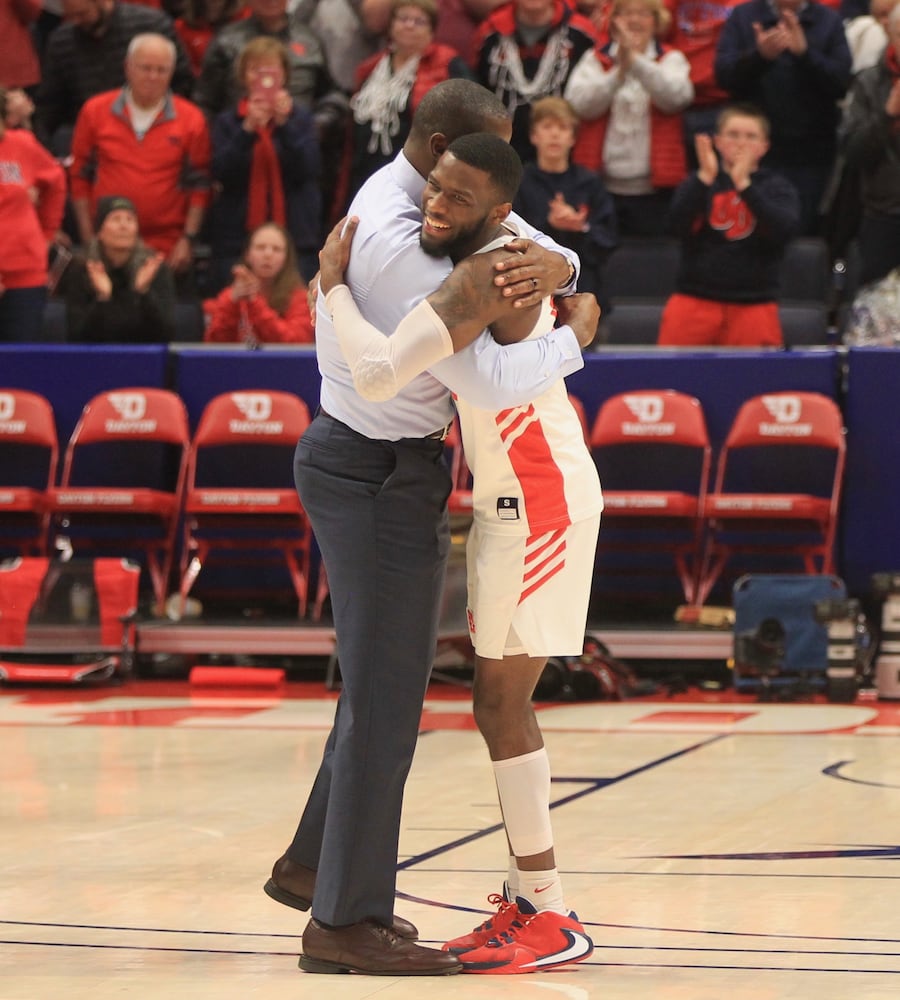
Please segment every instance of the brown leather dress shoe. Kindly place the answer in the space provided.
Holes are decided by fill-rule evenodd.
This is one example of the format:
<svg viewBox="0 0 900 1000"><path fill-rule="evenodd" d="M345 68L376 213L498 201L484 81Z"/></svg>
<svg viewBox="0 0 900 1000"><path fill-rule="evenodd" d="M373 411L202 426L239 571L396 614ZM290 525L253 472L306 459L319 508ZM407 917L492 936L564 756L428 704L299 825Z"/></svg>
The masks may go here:
<svg viewBox="0 0 900 1000"><path fill-rule="evenodd" d="M273 899L285 905L307 912L311 907L315 884L316 874L315 870L290 860L285 856L281 856L274 864L271 878L264 884L264 891ZM411 922L395 914L391 930L400 937L412 941L418 940L418 930Z"/></svg>
<svg viewBox="0 0 900 1000"><path fill-rule="evenodd" d="M374 921L366 921L339 928L327 928L311 918L302 936L302 952L299 958L299 965L302 970L313 973L345 973L352 972L369 975L412 976L431 976L456 974L462 970L462 964L456 955L436 949L423 947L399 936L392 930Z"/></svg>

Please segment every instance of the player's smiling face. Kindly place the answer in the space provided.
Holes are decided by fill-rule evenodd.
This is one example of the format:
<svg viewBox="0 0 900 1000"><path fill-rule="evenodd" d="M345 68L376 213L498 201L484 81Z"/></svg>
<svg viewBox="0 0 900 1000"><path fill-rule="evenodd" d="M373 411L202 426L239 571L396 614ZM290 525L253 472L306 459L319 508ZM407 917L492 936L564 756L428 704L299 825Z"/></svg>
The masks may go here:
<svg viewBox="0 0 900 1000"><path fill-rule="evenodd" d="M421 247L431 256L448 256L457 261L478 249L487 241L496 225L508 212L508 204L505 212L497 211L505 207L498 204L498 195L485 172L462 162L448 152L443 155L428 177L423 197L423 223L420 238Z"/></svg>

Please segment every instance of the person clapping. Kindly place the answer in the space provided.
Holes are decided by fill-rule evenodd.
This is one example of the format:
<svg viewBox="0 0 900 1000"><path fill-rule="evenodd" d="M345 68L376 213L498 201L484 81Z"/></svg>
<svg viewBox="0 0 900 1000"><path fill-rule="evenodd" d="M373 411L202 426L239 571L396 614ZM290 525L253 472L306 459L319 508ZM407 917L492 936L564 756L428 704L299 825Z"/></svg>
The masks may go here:
<svg viewBox="0 0 900 1000"><path fill-rule="evenodd" d="M585 54L573 70L564 94L583 121L594 123L596 141L591 144L592 153L581 161L599 172L608 191L613 195L620 235L633 237L662 235L663 221L673 190L687 175L681 113L694 98L689 65L683 53L662 43L671 18L661 0L614 0L610 30L612 42Z"/></svg>
<svg viewBox="0 0 900 1000"><path fill-rule="evenodd" d="M232 270L233 282L215 298L203 304L209 320L204 339L209 342L242 342L252 347L265 343L311 343L314 339L307 299L307 288L298 270L294 248L285 229L274 223L266 223L252 232L242 259Z"/></svg>
<svg viewBox="0 0 900 1000"><path fill-rule="evenodd" d="M131 200L120 195L100 198L94 220L95 236L88 245L84 254L75 257L64 274L56 293L65 300L68 341L86 343L165 343L173 339L175 294L173 275L162 254L147 246L140 237L137 211Z"/></svg>

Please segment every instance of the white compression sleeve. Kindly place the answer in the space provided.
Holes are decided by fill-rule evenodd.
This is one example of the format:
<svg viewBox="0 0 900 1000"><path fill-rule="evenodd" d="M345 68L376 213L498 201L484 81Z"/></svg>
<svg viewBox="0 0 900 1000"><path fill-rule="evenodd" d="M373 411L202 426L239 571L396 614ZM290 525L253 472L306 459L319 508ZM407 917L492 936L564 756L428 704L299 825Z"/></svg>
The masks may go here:
<svg viewBox="0 0 900 1000"><path fill-rule="evenodd" d="M545 747L536 750L516 757L492 762L508 841L516 857L527 857L550 850L554 846L549 807L551 779L549 759Z"/></svg>
<svg viewBox="0 0 900 1000"><path fill-rule="evenodd" d="M427 301L423 301L406 316L390 336L386 336L362 317L347 285L336 285L326 296L324 304L332 317L339 344L352 373L355 388L362 397L371 401L383 401L393 398L401 388L433 364L453 354L453 344L446 326Z"/></svg>

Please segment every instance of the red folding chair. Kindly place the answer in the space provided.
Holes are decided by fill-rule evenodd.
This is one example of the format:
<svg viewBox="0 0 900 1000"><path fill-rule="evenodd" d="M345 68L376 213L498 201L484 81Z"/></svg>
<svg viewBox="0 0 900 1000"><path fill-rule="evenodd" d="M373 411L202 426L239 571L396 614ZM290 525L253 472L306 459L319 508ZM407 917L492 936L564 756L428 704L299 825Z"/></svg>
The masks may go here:
<svg viewBox="0 0 900 1000"><path fill-rule="evenodd" d="M666 552L672 555L686 602L694 604L702 549L702 512L710 472L711 452L702 406L696 398L673 390L643 390L621 393L607 400L598 413L592 429L590 443L600 476L605 500L597 551L652 554ZM631 571L637 573L636 559Z"/></svg>
<svg viewBox="0 0 900 1000"><path fill-rule="evenodd" d="M135 387L102 392L87 403L67 445L60 485L50 491L57 547L77 553L101 551L123 557L138 551L146 560L157 608L164 604L173 562L173 554L189 446L188 416L179 396L163 389Z"/></svg>
<svg viewBox="0 0 900 1000"><path fill-rule="evenodd" d="M293 482L293 460L296 444L311 422L307 403L291 393L266 390L245 390L217 395L205 407L191 445L184 505L184 539L182 551L180 594L183 603L202 569L211 560L250 564L283 563L287 568L298 602L299 615L306 615L312 532Z"/></svg>
<svg viewBox="0 0 900 1000"><path fill-rule="evenodd" d="M836 403L822 394L806 392L782 392L755 396L744 403L733 421L720 456L714 487L707 496L705 506L707 533L698 599L704 602L727 564L737 554L763 556L768 562L761 571L773 572L775 559L799 560L807 574L834 573L834 545L846 450L842 416Z"/></svg>
<svg viewBox="0 0 900 1000"><path fill-rule="evenodd" d="M20 389L0 389L0 551L26 556L46 555L50 512L48 490L54 486L58 460L58 441L52 405L43 396Z"/></svg>

